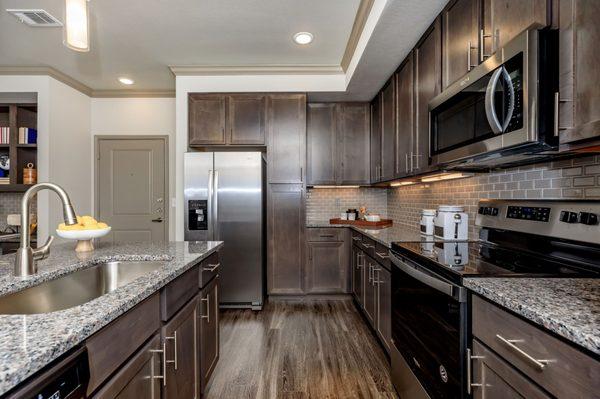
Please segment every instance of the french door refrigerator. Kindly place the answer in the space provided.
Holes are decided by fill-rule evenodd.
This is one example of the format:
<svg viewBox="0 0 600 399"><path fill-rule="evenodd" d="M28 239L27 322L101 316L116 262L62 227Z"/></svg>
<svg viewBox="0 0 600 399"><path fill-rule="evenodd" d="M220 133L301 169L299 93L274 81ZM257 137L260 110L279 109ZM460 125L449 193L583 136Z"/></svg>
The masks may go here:
<svg viewBox="0 0 600 399"><path fill-rule="evenodd" d="M184 156L185 241L224 240L224 246L220 252L220 303L222 307L235 307L261 309L263 302L263 162L261 152L187 152Z"/></svg>

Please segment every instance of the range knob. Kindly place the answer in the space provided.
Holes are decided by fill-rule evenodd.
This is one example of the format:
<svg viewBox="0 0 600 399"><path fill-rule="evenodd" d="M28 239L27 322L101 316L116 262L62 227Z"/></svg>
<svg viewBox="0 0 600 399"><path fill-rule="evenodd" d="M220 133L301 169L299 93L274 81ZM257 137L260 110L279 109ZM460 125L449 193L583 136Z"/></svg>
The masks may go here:
<svg viewBox="0 0 600 399"><path fill-rule="evenodd" d="M560 221L567 223L577 223L578 219L578 214L574 212L566 211L561 211L560 216Z"/></svg>
<svg viewBox="0 0 600 399"><path fill-rule="evenodd" d="M598 224L598 217L595 213L581 212L580 212L578 216L578 222L587 225L594 225Z"/></svg>

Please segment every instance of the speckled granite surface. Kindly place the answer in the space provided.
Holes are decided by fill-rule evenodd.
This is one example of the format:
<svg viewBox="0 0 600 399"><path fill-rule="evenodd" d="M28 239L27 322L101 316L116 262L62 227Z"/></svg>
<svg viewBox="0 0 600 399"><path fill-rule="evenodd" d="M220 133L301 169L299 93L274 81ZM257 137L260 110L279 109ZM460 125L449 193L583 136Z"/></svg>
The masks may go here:
<svg viewBox="0 0 600 399"><path fill-rule="evenodd" d="M522 278L468 278L463 281L466 287L486 298L563 337L572 342L600 355L600 279Z"/></svg>
<svg viewBox="0 0 600 399"><path fill-rule="evenodd" d="M52 246L50 258L38 262L39 274L25 279L19 279L12 276L12 271L14 255L0 256L0 296L105 261L116 260L156 260L165 262L164 266L137 279L131 283L116 290L77 307L51 313L34 315L0 315L0 395L4 393L94 333L212 253L222 246L223 242L171 242L173 243L100 244L92 254L78 258L71 243Z"/></svg>
<svg viewBox="0 0 600 399"><path fill-rule="evenodd" d="M419 230L403 225L393 225L389 227L377 229L372 229L354 226L355 225L349 225L331 224L327 221L323 221L321 222L315 222L307 223L307 227L322 228L350 228L361 233L390 248L391 248L391 243L395 241L406 241L410 242L415 241L421 241L421 236Z"/></svg>

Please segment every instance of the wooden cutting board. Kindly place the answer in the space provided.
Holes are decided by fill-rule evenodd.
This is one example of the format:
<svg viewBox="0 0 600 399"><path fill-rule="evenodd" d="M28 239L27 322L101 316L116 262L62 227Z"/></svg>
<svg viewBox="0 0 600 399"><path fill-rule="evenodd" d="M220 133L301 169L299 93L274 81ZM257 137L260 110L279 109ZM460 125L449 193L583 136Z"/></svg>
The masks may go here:
<svg viewBox="0 0 600 399"><path fill-rule="evenodd" d="M374 227L379 228L388 227L393 225L393 220L389 219L382 219L377 222L373 222L362 220L343 220L339 218L334 218L329 220L329 224L339 224L352 225L362 227Z"/></svg>

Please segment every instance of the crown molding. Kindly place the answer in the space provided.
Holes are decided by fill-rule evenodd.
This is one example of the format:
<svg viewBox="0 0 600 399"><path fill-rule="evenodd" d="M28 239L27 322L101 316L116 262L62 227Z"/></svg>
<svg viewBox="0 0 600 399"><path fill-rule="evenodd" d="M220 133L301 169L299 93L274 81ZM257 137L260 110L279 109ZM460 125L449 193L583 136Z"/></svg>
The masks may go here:
<svg viewBox="0 0 600 399"><path fill-rule="evenodd" d="M235 66L229 65L171 65L169 68L175 76L197 76L220 75L299 75L307 74L318 75L323 74L327 75L342 74L344 73L340 65L239 65Z"/></svg>
<svg viewBox="0 0 600 399"><path fill-rule="evenodd" d="M344 72L346 72L354 54L365 25L375 0L361 0L357 12L352 28L341 62L341 67Z"/></svg>
<svg viewBox="0 0 600 399"><path fill-rule="evenodd" d="M91 96L92 90L91 88L65 74L52 67L46 66L0 66L0 75L17 75L40 76L42 75L49 76L79 91L87 96Z"/></svg>
<svg viewBox="0 0 600 399"><path fill-rule="evenodd" d="M90 97L97 98L140 98L138 97L147 98L175 98L175 90L128 90L125 89L121 90L93 90Z"/></svg>

